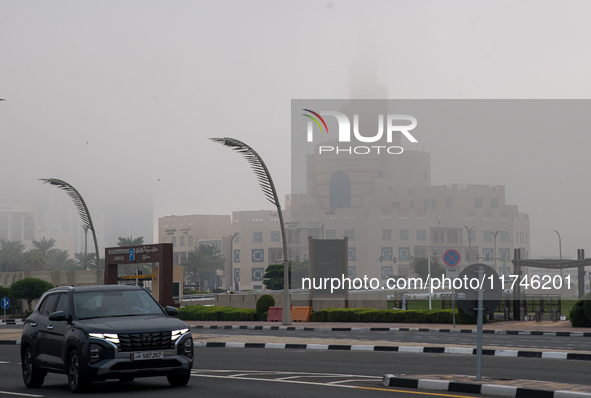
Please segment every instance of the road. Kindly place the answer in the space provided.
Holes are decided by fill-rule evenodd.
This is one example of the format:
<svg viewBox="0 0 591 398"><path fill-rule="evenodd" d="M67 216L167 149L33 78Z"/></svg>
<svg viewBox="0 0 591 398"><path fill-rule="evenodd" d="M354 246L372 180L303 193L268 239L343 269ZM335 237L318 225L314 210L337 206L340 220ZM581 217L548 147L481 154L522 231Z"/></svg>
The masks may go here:
<svg viewBox="0 0 591 398"><path fill-rule="evenodd" d="M231 341L231 335L244 335L325 339L340 339L370 341L385 341L407 343L425 343L443 346L456 345L476 345L476 333L407 332L357 330L349 331L309 331L287 330L251 330L229 329L191 329L193 334L222 335L227 336L227 341ZM551 351L567 351L572 350L591 351L591 337L570 337L523 335L489 334L484 334L482 343L486 346L507 347L519 349L531 349Z"/></svg>
<svg viewBox="0 0 591 398"><path fill-rule="evenodd" d="M292 350L208 348L197 348L193 379L187 387L176 390L189 396L210 397L230 396L247 397L299 397L303 396L331 398L342 397L375 397L381 394L386 397L471 397L476 395L459 393L421 392L393 387L384 387L379 383L383 374L474 374L476 360L473 356L434 354L412 354L389 352L367 352ZM483 376L500 378L542 380L571 383L588 384L588 376L591 371L591 364L587 362L521 358L495 357L483 357ZM28 396L58 397L71 396L64 375L48 375L44 387L37 390L26 389L22 383L20 367L19 349L18 345L0 346L0 396L10 397L14 394L33 394ZM147 378L125 384L114 381L94 383L92 391L87 395L105 394L114 398L159 397L172 392L165 378Z"/></svg>

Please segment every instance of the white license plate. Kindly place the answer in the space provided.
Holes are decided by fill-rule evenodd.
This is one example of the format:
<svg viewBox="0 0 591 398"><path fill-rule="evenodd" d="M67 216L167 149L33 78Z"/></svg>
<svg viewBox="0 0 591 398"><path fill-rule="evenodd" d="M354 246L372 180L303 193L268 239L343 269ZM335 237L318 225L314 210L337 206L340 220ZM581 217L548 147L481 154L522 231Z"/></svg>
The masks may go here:
<svg viewBox="0 0 591 398"><path fill-rule="evenodd" d="M157 359L161 359L165 356L163 352L136 352L131 354L131 359L132 361L145 360Z"/></svg>

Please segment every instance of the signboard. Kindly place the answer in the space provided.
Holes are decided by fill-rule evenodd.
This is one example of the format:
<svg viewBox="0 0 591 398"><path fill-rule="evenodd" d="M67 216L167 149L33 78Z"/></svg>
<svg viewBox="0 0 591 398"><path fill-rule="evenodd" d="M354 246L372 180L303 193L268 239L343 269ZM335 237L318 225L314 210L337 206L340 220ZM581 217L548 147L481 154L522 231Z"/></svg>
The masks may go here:
<svg viewBox="0 0 591 398"><path fill-rule="evenodd" d="M445 252L443 256L443 260L445 264L449 267L455 267L459 265L460 261L460 254L457 250L450 249Z"/></svg>
<svg viewBox="0 0 591 398"><path fill-rule="evenodd" d="M129 249L129 261L135 261L135 250L133 249Z"/></svg>
<svg viewBox="0 0 591 398"><path fill-rule="evenodd" d="M2 309L6 310L7 309L10 307L10 299L8 297L4 297L1 301L1 305Z"/></svg>
<svg viewBox="0 0 591 398"><path fill-rule="evenodd" d="M446 277L449 278L455 278L459 277L459 269L458 267L450 268L452 267L447 267L446 270Z"/></svg>
<svg viewBox="0 0 591 398"><path fill-rule="evenodd" d="M153 279L154 277L153 273L148 275L126 275L122 276L122 279Z"/></svg>
<svg viewBox="0 0 591 398"><path fill-rule="evenodd" d="M495 270L488 265L476 263L465 268L458 277L463 280L465 276L469 281L476 279L475 285L481 285L484 291L483 302L483 316L486 316L494 311L499 304L501 300L502 289L499 277ZM478 300L478 289L472 289L469 282L462 285L462 289L458 289L458 305L468 315L475 317L477 316ZM482 280L478 282L478 268L483 267L484 275Z"/></svg>

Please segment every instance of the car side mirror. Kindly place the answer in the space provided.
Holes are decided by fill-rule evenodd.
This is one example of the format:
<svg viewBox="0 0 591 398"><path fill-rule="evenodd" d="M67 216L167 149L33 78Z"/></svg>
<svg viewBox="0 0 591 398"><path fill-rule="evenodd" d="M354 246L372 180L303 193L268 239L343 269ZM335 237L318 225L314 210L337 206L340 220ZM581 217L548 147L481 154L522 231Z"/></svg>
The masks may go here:
<svg viewBox="0 0 591 398"><path fill-rule="evenodd" d="M166 306L165 309L166 313L170 316L174 316L178 315L178 309L174 307L170 306Z"/></svg>
<svg viewBox="0 0 591 398"><path fill-rule="evenodd" d="M51 313L49 316L49 320L52 321L64 321L68 320L68 319L65 312L63 311L58 311Z"/></svg>

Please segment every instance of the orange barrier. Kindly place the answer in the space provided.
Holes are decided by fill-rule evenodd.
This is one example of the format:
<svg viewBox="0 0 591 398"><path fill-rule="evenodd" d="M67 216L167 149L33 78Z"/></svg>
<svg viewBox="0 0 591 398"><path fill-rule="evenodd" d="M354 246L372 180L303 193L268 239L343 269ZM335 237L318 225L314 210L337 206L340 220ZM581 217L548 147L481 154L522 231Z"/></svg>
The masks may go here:
<svg viewBox="0 0 591 398"><path fill-rule="evenodd" d="M277 321L278 322L282 321L282 307L270 307L268 313L267 321L269 322L273 322Z"/></svg>
<svg viewBox="0 0 591 398"><path fill-rule="evenodd" d="M297 322L310 322L311 312L312 314L312 308L307 306L295 306L297 307L292 307L291 311L291 315L292 321Z"/></svg>

